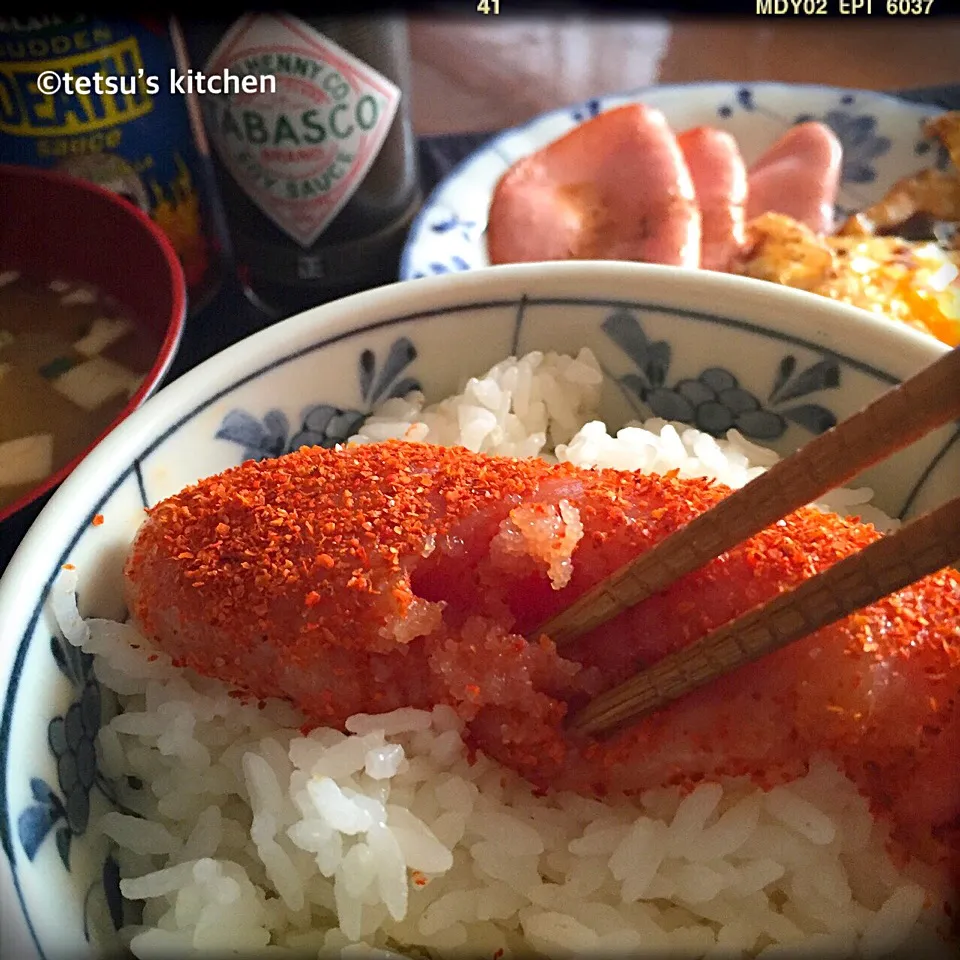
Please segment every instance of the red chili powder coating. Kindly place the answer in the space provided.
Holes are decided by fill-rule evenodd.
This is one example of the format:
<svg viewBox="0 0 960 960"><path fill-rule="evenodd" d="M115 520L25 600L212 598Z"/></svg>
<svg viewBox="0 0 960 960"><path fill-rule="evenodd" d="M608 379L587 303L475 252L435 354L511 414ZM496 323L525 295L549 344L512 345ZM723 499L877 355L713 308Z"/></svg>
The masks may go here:
<svg viewBox="0 0 960 960"><path fill-rule="evenodd" d="M602 796L673 783L686 787L723 775L746 775L766 787L802 773L817 752L831 756L912 844L934 859L931 834L952 845L960 810L955 757L960 755L960 575L943 571L698 692L608 740L577 740L564 733L562 720L570 707L877 539L874 528L810 508L798 511L559 653L548 639L529 644L522 637L614 569L643 552L729 493L726 487L703 480L551 465L541 460L481 456L456 448L392 441L337 450L306 448L282 458L243 465L200 482L152 508L126 565L131 610L140 627L179 664L226 681L240 696L288 698L303 711L309 726L342 723L350 714L449 702L469 721L470 749L480 748L525 775L539 790L560 786ZM489 545L519 503L555 505L562 499L576 507L583 528L569 585L557 592L535 556L499 560Z"/></svg>

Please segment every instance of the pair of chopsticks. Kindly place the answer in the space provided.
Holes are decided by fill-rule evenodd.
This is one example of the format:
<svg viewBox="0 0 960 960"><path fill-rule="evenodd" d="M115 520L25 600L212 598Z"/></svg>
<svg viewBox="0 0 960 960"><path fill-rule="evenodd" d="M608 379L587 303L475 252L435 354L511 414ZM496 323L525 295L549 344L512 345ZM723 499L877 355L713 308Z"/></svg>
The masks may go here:
<svg viewBox="0 0 960 960"><path fill-rule="evenodd" d="M960 417L960 346L857 413L781 461L590 590L533 635L548 634L559 647L632 607L797 509L809 503L936 428ZM787 645L953 563L960 555L960 496L943 505L711 633L595 699L570 719L571 728L581 733L600 734L652 712L687 693Z"/></svg>

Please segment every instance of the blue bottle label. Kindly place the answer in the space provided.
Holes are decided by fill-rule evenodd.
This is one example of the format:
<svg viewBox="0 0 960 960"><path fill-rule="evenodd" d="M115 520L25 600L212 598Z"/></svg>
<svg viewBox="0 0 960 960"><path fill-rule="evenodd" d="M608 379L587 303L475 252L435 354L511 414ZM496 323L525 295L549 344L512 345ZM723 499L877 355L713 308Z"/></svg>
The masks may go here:
<svg viewBox="0 0 960 960"><path fill-rule="evenodd" d="M170 88L178 67L167 23L147 20L110 21L84 16L33 16L0 18L0 162L56 169L97 183L129 199L154 219L170 240L181 259L189 288L202 284L211 270L215 239L207 235L207 212L200 170L202 159L196 147L185 97Z"/></svg>

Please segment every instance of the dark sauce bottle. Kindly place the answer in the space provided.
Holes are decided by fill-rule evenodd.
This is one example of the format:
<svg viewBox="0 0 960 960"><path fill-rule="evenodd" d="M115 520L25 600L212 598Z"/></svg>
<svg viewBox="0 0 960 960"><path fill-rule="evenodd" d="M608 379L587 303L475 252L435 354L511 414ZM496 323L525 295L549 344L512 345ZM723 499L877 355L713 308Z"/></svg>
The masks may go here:
<svg viewBox="0 0 960 960"><path fill-rule="evenodd" d="M420 198L409 109L409 50L405 20L386 16L355 18L300 17L284 12L246 14L231 22L182 21L190 63L204 89L200 97L240 278L248 295L272 317L286 316L316 304L396 280L401 247Z"/></svg>

